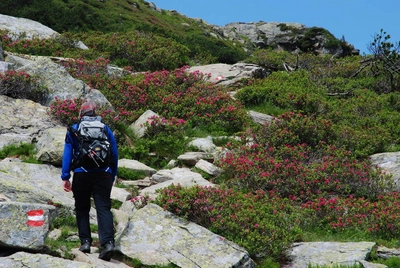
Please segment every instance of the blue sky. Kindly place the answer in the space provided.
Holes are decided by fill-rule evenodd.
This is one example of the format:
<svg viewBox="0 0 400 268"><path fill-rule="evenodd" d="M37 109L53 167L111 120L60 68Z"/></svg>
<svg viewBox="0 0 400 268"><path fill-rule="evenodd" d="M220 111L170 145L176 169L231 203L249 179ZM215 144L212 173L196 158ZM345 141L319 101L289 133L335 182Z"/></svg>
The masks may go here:
<svg viewBox="0 0 400 268"><path fill-rule="evenodd" d="M400 40L400 0L195 0L151 0L157 7L167 10L175 10L182 14L192 18L200 18L211 24L222 26L232 22L256 22L260 21L271 22L294 22L303 24L309 27L321 27L326 29L339 39L344 36L346 41L353 45L363 53L369 54L367 46L373 39L374 34L379 33L380 29L384 29L391 37L390 41L397 44Z"/></svg>

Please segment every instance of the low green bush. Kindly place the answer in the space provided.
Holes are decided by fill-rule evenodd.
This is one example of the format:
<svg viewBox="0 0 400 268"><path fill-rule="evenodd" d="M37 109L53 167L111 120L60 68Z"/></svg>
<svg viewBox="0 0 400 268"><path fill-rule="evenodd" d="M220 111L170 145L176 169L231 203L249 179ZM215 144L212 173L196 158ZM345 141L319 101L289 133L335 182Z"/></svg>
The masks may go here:
<svg viewBox="0 0 400 268"><path fill-rule="evenodd" d="M121 67L129 66L135 71L142 71L171 70L181 67L189 62L189 49L173 40L155 35L151 33L147 33L135 31L125 32L103 33L97 32L96 34L90 33L70 34L72 39L76 40L80 40L88 46L95 49L98 56L103 55L107 55L107 59L112 63ZM87 55L87 52L83 51L85 54L80 54L70 55L75 58ZM94 60L95 58L84 57L88 60Z"/></svg>
<svg viewBox="0 0 400 268"><path fill-rule="evenodd" d="M294 67L296 61L296 57L295 55L285 51L277 52L272 49L256 49L247 59L246 57L245 62L256 64L262 67L266 70L271 72L280 71L284 71L285 69L283 65L283 61Z"/></svg>
<svg viewBox="0 0 400 268"><path fill-rule="evenodd" d="M0 153L0 159L3 159L7 157L16 157L20 158L23 162L30 163L41 163L35 157L36 149L35 144L31 144L21 142L21 143L17 144L13 144L7 145L1 148Z"/></svg>
<svg viewBox="0 0 400 268"><path fill-rule="evenodd" d="M235 98L242 102L245 106L259 105L264 103L268 103L282 109L294 111L301 111L308 114L320 113L324 108L326 100L326 96L325 91L321 88L317 88L305 70L291 73L283 72L274 72L265 79L261 80L243 88L235 94Z"/></svg>
<svg viewBox="0 0 400 268"><path fill-rule="evenodd" d="M366 267L362 264L360 263L356 263L352 265L335 264L331 265L330 264L324 265L308 265L308 267L306 268L361 268Z"/></svg>
<svg viewBox="0 0 400 268"><path fill-rule="evenodd" d="M48 89L44 86L39 85L37 82L37 77L29 75L28 73L21 71L6 71L0 74L0 95L4 95L16 99L28 99L40 103L44 103L46 96L47 98Z"/></svg>
<svg viewBox="0 0 400 268"><path fill-rule="evenodd" d="M118 170L118 177L119 179L128 180L138 180L143 179L146 177L146 173L143 171L137 171L123 167L119 167Z"/></svg>
<svg viewBox="0 0 400 268"><path fill-rule="evenodd" d="M377 263L382 264L388 267L393 268L400 268L400 258L398 257L390 257L386 259L379 259L375 261L373 261L373 263Z"/></svg>
<svg viewBox="0 0 400 268"><path fill-rule="evenodd" d="M174 118L170 119L155 116L148 119L148 121L144 123L145 133L144 137L134 140L130 146L123 146L119 148L119 157L122 158L134 159L146 164L149 166L156 168L161 168L167 165L170 160L176 159L179 155L184 153L186 148L187 143L184 130L185 124L184 120ZM124 172L122 176L132 177Z"/></svg>
<svg viewBox="0 0 400 268"><path fill-rule="evenodd" d="M299 220L301 217L294 209L289 200L280 198L272 192L257 191L253 193L246 193L239 191L208 187L198 187L185 188L178 185L172 185L159 191L159 195L154 202L169 211L175 214L186 218L209 229L213 232L222 236L221 239L228 239L247 249L253 259L272 257L276 259L280 259L285 257L285 251L291 243L301 237L301 231L299 228Z"/></svg>

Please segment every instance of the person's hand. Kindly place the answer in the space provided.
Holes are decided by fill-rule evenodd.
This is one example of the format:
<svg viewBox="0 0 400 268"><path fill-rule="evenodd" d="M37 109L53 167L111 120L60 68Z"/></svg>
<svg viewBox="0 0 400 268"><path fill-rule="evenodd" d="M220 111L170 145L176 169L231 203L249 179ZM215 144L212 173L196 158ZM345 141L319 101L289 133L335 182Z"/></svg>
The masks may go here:
<svg viewBox="0 0 400 268"><path fill-rule="evenodd" d="M68 180L63 180L63 187L64 191L69 192L72 190L70 181Z"/></svg>

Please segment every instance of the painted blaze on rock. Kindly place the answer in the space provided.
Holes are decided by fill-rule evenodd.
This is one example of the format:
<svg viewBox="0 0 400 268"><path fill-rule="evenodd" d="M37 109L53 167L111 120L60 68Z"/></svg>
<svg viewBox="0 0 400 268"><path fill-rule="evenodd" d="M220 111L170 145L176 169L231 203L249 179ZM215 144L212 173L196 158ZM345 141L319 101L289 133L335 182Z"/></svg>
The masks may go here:
<svg viewBox="0 0 400 268"><path fill-rule="evenodd" d="M45 204L12 202L0 203L0 244L7 246L34 249L41 249L44 245L45 240L52 220L56 211L54 206Z"/></svg>
<svg viewBox="0 0 400 268"><path fill-rule="evenodd" d="M44 217L44 211L41 209L37 210L31 210L27 212L28 220L26 224L29 226L34 227L36 227L43 226L45 222Z"/></svg>

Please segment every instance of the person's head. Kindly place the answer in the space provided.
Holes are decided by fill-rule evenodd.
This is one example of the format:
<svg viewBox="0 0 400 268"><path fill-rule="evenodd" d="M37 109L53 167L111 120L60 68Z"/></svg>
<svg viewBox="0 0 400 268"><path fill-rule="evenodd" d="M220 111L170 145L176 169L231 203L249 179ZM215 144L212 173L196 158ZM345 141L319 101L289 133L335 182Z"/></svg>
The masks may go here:
<svg viewBox="0 0 400 268"><path fill-rule="evenodd" d="M96 111L95 113L96 107L96 106L94 102L90 101L85 101L81 106L80 113L79 115L81 119L84 116L96 116Z"/></svg>

